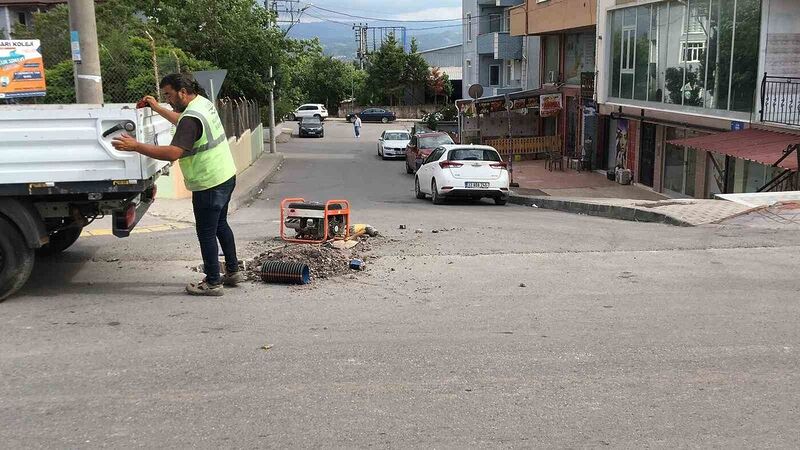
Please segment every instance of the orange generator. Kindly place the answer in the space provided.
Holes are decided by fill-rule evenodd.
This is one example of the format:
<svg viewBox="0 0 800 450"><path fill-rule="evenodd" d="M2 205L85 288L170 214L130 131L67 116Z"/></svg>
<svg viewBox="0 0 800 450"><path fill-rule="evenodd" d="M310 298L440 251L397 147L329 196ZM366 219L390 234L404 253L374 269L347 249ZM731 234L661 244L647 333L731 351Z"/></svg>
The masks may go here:
<svg viewBox="0 0 800 450"><path fill-rule="evenodd" d="M330 200L324 203L316 202L307 202L302 198L288 198L281 201L281 218L280 231L282 239L289 242L318 244L333 240L344 240L349 238L350 218L350 203L346 200ZM294 230L296 236L292 237L287 236L287 228Z"/></svg>

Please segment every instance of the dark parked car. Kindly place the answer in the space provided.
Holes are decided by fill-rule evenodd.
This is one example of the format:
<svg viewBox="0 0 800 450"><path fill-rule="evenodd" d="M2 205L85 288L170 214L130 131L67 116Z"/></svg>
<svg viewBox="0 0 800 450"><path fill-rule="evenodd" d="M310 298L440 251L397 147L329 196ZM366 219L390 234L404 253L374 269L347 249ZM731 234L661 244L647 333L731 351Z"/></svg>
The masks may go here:
<svg viewBox="0 0 800 450"><path fill-rule="evenodd" d="M443 145L454 144L453 140L447 133L441 132L432 132L428 133L420 133L412 136L406 150L406 171L410 174L416 172L422 164L422 161L430 155L434 149Z"/></svg>
<svg viewBox="0 0 800 450"><path fill-rule="evenodd" d="M324 128L322 123L320 119L316 117L305 117L300 120L299 126L299 133L298 133L300 137L312 136L319 137L324 137Z"/></svg>
<svg viewBox="0 0 800 450"><path fill-rule="evenodd" d="M396 116L395 113L379 108L369 108L358 113L363 123L364 122L377 122L388 123L396 120ZM347 122L354 122L355 118L355 113L347 114Z"/></svg>

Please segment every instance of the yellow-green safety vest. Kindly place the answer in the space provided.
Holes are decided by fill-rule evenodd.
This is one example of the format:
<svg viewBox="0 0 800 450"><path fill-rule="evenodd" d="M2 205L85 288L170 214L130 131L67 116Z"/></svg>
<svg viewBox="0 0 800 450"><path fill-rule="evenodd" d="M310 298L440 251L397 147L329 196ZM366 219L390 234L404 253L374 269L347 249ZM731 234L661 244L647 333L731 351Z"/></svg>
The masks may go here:
<svg viewBox="0 0 800 450"><path fill-rule="evenodd" d="M213 103L204 97L199 95L189 103L185 110L180 116L178 122L187 116L198 119L202 125L202 135L193 145L193 149L178 160L183 174L186 188L190 191L197 191L209 189L217 186L236 175L236 168L225 133L224 127Z"/></svg>

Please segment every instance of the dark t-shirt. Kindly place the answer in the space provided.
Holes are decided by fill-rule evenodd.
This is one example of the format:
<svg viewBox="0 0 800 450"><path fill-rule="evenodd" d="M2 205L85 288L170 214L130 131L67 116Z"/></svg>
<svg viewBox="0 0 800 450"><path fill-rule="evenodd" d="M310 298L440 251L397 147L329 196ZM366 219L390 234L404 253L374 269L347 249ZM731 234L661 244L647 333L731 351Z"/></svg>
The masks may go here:
<svg viewBox="0 0 800 450"><path fill-rule="evenodd" d="M171 145L179 147L184 150L184 154L182 157L190 156L194 154L192 149L195 142L201 138L203 130L202 125L199 119L190 116L186 116L178 122L176 130L172 140Z"/></svg>

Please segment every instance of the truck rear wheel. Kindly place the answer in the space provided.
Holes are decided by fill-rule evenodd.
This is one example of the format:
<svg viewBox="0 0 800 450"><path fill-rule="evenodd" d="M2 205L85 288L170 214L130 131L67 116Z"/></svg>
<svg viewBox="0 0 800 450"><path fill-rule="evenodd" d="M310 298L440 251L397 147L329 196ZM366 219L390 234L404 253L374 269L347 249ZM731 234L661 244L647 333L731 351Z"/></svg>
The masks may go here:
<svg viewBox="0 0 800 450"><path fill-rule="evenodd" d="M23 286L28 279L32 271L34 263L34 251L26 245L25 241L22 235L15 226L3 217L0 217L0 302L4 300L17 291Z"/></svg>
<svg viewBox="0 0 800 450"><path fill-rule="evenodd" d="M50 234L49 243L44 245L39 249L37 250L37 254L44 256L54 255L64 251L77 241L82 231L82 227L76 226L72 226Z"/></svg>

